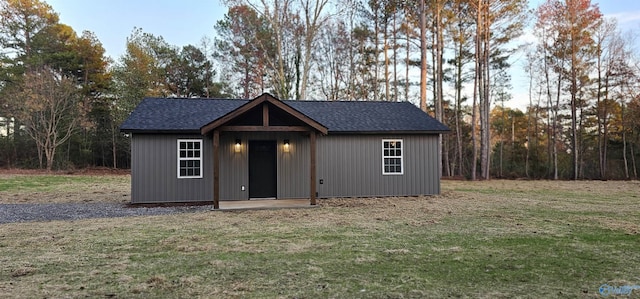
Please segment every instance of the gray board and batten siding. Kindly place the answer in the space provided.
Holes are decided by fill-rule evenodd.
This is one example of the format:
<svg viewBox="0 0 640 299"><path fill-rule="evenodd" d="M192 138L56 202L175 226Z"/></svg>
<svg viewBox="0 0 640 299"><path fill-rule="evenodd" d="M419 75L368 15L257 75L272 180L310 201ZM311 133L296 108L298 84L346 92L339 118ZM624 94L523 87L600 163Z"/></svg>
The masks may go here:
<svg viewBox="0 0 640 299"><path fill-rule="evenodd" d="M436 194L440 193L439 150L438 136L449 129L409 103L369 102L338 102L282 101L287 105L320 123L329 129L327 135L318 134L316 150L316 188L318 197L410 196ZM122 131L131 134L132 172L132 203L156 203L213 201L213 139L211 134L201 135L200 128L251 101L244 100L179 99L145 99L134 111L121 127ZM219 157L220 161L219 183L221 200L249 200L249 143L255 140L270 140L276 143L277 198L308 198L310 190L310 136L303 132L230 132L222 131L220 135ZM202 178L177 178L177 141L183 139L202 140ZM402 139L403 174L386 175L382 174L382 139ZM289 153L283 150L284 139L290 142ZM236 140L241 140L241 150L237 151L234 147Z"/></svg>
<svg viewBox="0 0 640 299"><path fill-rule="evenodd" d="M439 173L437 162L438 150L437 135L330 135L318 137L317 148L317 195L322 198L333 197L345 197L411 195L428 195L440 193ZM230 144L237 138L231 135L221 137L221 175L220 179L221 199L226 200L248 199L249 180L247 152L248 140L275 140L277 145L277 198L306 198L309 193L309 181L306 175L309 171L309 158L310 144L308 137L294 133L248 133L241 136L243 150L239 153L232 152ZM382 148L381 144L383 139L401 139L403 143L403 175L382 175ZM282 145L285 139L290 141L290 152L284 152ZM240 187L245 186L245 191Z"/></svg>
<svg viewBox="0 0 640 299"><path fill-rule="evenodd" d="M154 203L211 201L213 194L213 159L202 159L202 178L177 178L177 141L186 139L203 140L203 157L212 157L212 136L164 134L131 134L132 168L131 197L133 203ZM277 198L307 198L309 193L309 182L306 175L309 171L309 138L298 133L251 132L238 134L222 133L220 139L220 195L222 200L249 200L249 183L248 148L249 140L275 140L277 145ZM291 146L288 153L284 153L282 145L285 139L290 141ZM241 150L237 153L234 147L236 138L241 140Z"/></svg>
<svg viewBox="0 0 640 299"><path fill-rule="evenodd" d="M184 202L211 201L213 194L212 182L213 174L213 166L212 159L202 159L202 178L177 178L177 139L194 139L203 141L203 157L212 156L212 137L192 134L145 134L133 133L131 137L131 193L132 203L151 203Z"/></svg>
<svg viewBox="0 0 640 299"><path fill-rule="evenodd" d="M440 176L438 165L438 135L331 135L318 138L318 159L317 178L323 182L317 186L319 197L343 197L431 195L440 193ZM401 139L403 144L403 175L383 175L382 168L382 139Z"/></svg>
<svg viewBox="0 0 640 299"><path fill-rule="evenodd" d="M247 132L243 133L222 133L220 139L221 148L220 157L220 200L244 200L249 199L249 166L248 151L249 141L268 140L276 141L277 194L277 198L283 199L294 198L307 198L309 193L309 182L308 177L309 171L309 138L299 133L277 132ZM242 149L238 153L232 148L236 139L240 139ZM283 147L284 140L289 140L290 144L289 152L284 152ZM242 191L242 186L246 187Z"/></svg>
<svg viewBox="0 0 640 299"><path fill-rule="evenodd" d="M337 135L319 137L317 145L317 160L318 196L322 198L334 197L401 196L440 194L439 174L436 159L438 154L437 135ZM212 141L210 136L190 135L134 134L132 138L132 203L184 202L211 201L213 190L212 159L203 159L202 178L176 178L176 143L178 139L203 139L203 156L212 155ZM306 198L309 193L309 182L305 174L309 174L309 141L307 137L297 133L245 133L241 134L223 134L220 139L221 148L220 155L220 182L221 200L249 200L248 148L249 140L275 140L277 145L277 198ZM403 143L403 175L382 175L381 144L383 139L401 139ZM291 145L288 154L283 151L282 144L285 139L289 140ZM240 152L235 152L234 143L236 139L240 139L242 148Z"/></svg>

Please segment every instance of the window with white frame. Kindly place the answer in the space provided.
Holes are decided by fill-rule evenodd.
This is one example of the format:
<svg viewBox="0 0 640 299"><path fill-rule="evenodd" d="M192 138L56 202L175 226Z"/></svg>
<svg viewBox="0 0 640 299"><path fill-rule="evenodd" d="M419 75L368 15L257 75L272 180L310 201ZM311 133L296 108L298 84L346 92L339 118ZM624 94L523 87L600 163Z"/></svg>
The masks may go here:
<svg viewBox="0 0 640 299"><path fill-rule="evenodd" d="M382 139L382 165L383 175L403 175L403 141L400 139Z"/></svg>
<svg viewBox="0 0 640 299"><path fill-rule="evenodd" d="M194 139L180 139L177 141L178 157L177 174L178 178L202 178L202 140Z"/></svg>

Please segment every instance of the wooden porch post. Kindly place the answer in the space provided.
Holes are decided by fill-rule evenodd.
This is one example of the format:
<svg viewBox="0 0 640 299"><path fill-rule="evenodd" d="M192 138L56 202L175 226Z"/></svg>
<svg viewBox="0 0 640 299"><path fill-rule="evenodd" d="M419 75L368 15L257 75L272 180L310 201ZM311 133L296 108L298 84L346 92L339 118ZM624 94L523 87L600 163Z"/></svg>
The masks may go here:
<svg viewBox="0 0 640 299"><path fill-rule="evenodd" d="M316 185L316 132L312 131L310 134L310 205L316 205L316 192L317 194Z"/></svg>
<svg viewBox="0 0 640 299"><path fill-rule="evenodd" d="M219 148L220 144L219 143L219 131L214 129L213 134L213 164L214 169L213 180L213 205L214 209L219 209L219 199L220 195L219 186L220 157Z"/></svg>

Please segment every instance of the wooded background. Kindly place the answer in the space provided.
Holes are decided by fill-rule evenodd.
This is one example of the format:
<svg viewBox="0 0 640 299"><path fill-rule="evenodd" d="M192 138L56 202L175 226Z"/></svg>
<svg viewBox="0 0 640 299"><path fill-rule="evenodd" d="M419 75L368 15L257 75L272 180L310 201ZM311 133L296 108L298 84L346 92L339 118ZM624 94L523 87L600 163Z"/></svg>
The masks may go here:
<svg viewBox="0 0 640 299"><path fill-rule="evenodd" d="M126 168L130 166L129 141L117 128L144 97L214 97L250 99L266 91L281 99L343 101L410 101L450 127L452 133L442 136L442 175L476 179L503 178L566 179L637 179L640 139L640 64L635 33L621 31L614 20L603 17L596 3L586 0L548 0L532 11L525 0L356 0L340 1L318 0L225 0L228 11L222 20L212 20L212 38L204 37L197 45L171 45L162 38L135 28L126 40L127 52L113 59L107 56L98 38L91 32L76 33L73 28L61 23L53 7L40 0L0 0L0 168L70 169L96 166ZM524 110L513 108L513 90L510 77L514 54L526 58L525 74L528 85L527 106ZM528 32L536 42L525 43L521 37Z"/></svg>

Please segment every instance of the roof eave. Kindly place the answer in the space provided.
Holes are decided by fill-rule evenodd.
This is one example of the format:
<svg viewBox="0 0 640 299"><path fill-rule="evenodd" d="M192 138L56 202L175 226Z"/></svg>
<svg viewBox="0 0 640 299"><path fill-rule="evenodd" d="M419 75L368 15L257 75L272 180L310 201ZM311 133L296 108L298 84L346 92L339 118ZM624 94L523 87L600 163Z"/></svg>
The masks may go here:
<svg viewBox="0 0 640 299"><path fill-rule="evenodd" d="M200 130L198 129L185 130L171 129L172 130L166 129L120 129L121 134L122 133L129 133L158 134L195 134L200 135Z"/></svg>
<svg viewBox="0 0 640 299"><path fill-rule="evenodd" d="M383 131L385 130L375 131L335 131L329 130L328 134L331 135L429 135L446 134L450 133L450 130L392 130Z"/></svg>

